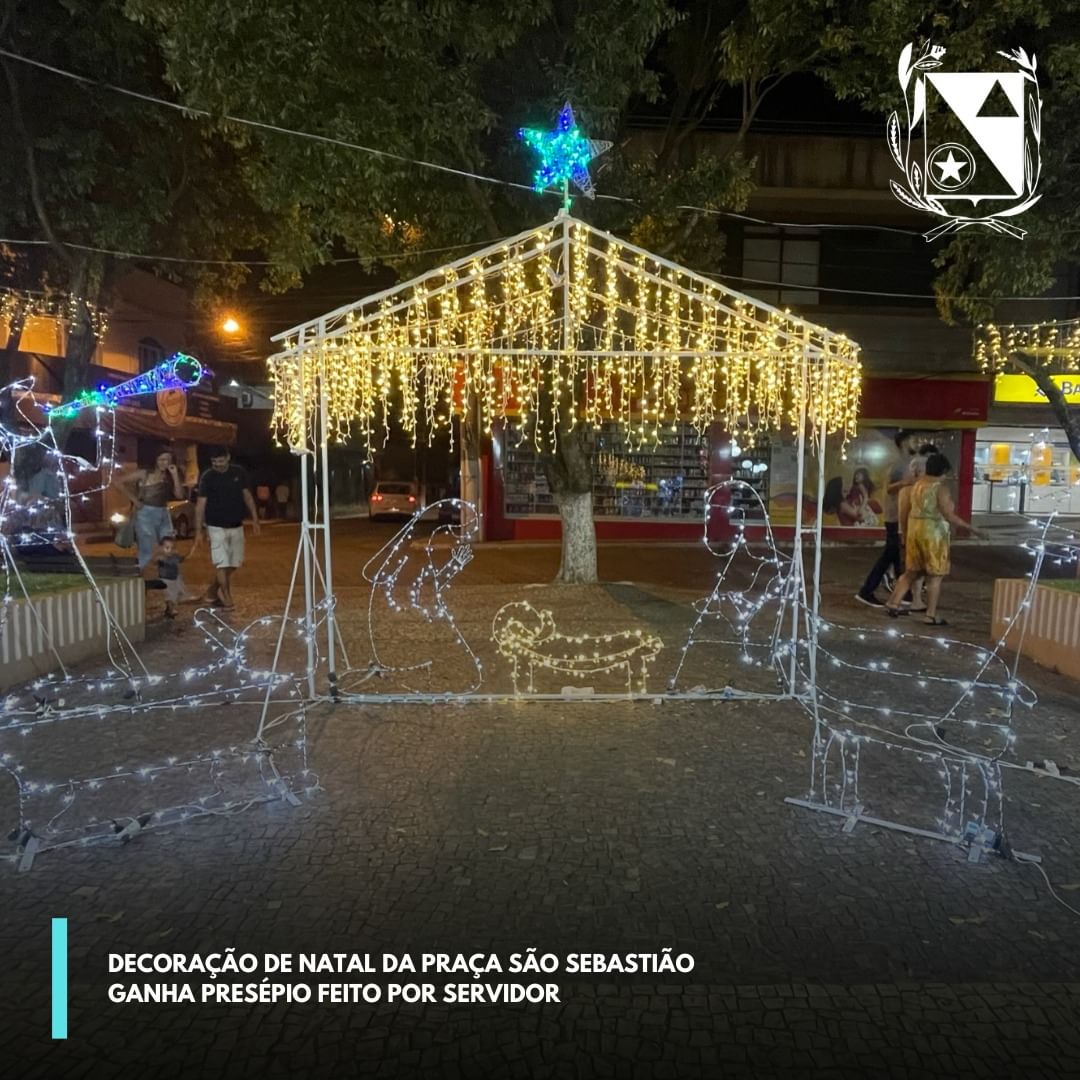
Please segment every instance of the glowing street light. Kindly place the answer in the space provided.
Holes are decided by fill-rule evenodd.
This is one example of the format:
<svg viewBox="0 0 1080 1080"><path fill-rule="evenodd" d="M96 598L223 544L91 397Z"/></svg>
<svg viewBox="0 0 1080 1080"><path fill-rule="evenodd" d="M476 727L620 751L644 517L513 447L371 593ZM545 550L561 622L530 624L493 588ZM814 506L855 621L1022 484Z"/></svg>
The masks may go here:
<svg viewBox="0 0 1080 1080"><path fill-rule="evenodd" d="M241 328L239 323L233 315L226 316L221 325L221 330L226 334L233 335L239 332Z"/></svg>

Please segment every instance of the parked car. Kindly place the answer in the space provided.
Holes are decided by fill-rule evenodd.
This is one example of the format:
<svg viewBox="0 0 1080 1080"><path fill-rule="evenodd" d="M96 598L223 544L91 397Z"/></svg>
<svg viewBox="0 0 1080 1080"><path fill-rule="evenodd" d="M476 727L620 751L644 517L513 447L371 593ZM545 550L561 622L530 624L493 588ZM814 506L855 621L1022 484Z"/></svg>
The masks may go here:
<svg viewBox="0 0 1080 1080"><path fill-rule="evenodd" d="M387 517L411 517L421 506L417 484L401 481L379 481L369 498L369 516L371 520Z"/></svg>
<svg viewBox="0 0 1080 1080"><path fill-rule="evenodd" d="M180 539L188 539L194 535L195 527L195 511L194 490L189 498L181 500L172 500L167 503L175 534Z"/></svg>
<svg viewBox="0 0 1080 1080"><path fill-rule="evenodd" d="M194 535L195 517L195 504L193 496L185 499L175 500L170 500L166 505L169 512L175 534L178 539L189 539ZM127 521L130 513L130 506L127 511L114 513L111 517L111 523L115 526L119 526Z"/></svg>

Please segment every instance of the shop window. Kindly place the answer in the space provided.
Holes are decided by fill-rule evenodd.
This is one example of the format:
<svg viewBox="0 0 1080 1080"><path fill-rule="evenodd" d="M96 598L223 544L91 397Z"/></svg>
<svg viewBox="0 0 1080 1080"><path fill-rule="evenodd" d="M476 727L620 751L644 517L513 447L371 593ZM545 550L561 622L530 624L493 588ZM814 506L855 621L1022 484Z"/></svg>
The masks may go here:
<svg viewBox="0 0 1080 1080"><path fill-rule="evenodd" d="M973 513L1037 514L1058 513L1073 515L1080 514L1080 463L1072 456L1065 433L1060 429L1049 429L1044 435L1022 428L1013 429L1000 427L979 429L975 446L972 506Z"/></svg>
<svg viewBox="0 0 1080 1080"><path fill-rule="evenodd" d="M146 372L165 359L165 350L156 339L146 337L139 341L137 347L137 358L140 372Z"/></svg>
<svg viewBox="0 0 1080 1080"><path fill-rule="evenodd" d="M622 425L610 421L590 430L587 437L592 458L594 515L598 518L702 519L706 481L706 445L689 424L679 424L660 433L659 444L637 447L628 443ZM522 438L521 427L509 420L505 424L504 509L507 516L554 515L558 513L532 440Z"/></svg>
<svg viewBox="0 0 1080 1080"><path fill-rule="evenodd" d="M769 227L748 227L744 233L742 277L750 279L744 283L745 291L766 302L781 307L789 305L815 305L819 303L819 293L812 286L819 285L820 241L818 230ZM780 283L776 286L755 282ZM796 289L783 286L802 286Z"/></svg>

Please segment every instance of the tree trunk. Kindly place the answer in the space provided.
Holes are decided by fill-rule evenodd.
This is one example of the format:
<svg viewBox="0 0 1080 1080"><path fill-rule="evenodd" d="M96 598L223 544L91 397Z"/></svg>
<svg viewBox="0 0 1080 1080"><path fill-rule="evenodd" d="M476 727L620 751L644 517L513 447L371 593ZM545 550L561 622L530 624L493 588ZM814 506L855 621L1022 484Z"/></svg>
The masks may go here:
<svg viewBox="0 0 1080 1080"><path fill-rule="evenodd" d="M97 351L97 338L86 297L92 296L96 299L102 291L103 266L100 258L92 259L84 256L77 261L72 271L70 291L73 301L67 335L67 346L64 351L64 378L60 401L69 402L83 390L90 389L89 368ZM58 449L64 449L75 423L74 417L68 420L56 420L51 424Z"/></svg>
<svg viewBox="0 0 1080 1080"><path fill-rule="evenodd" d="M597 581L597 553L595 527L593 517L592 492L555 493L555 502L560 514L562 533L560 570L555 581L566 584L578 584L593 583Z"/></svg>
<svg viewBox="0 0 1080 1080"><path fill-rule="evenodd" d="M480 462L480 427L478 405L471 401L461 417L459 429L460 443L460 499L474 507L478 516L479 540L484 540L486 536L482 481Z"/></svg>
<svg viewBox="0 0 1080 1080"><path fill-rule="evenodd" d="M581 427L559 430L556 451L542 462L549 486L560 514L562 529L561 566L555 582L577 584L592 583L598 581L595 525L593 521L591 461Z"/></svg>
<svg viewBox="0 0 1080 1080"><path fill-rule="evenodd" d="M11 429L15 420L15 409L12 394L4 390L12 381L13 362L20 349L22 335L25 325L25 317L22 303L16 302L11 315L8 331L8 337L4 348L0 353L0 424Z"/></svg>
<svg viewBox="0 0 1080 1080"><path fill-rule="evenodd" d="M1069 404L1061 388L1054 382L1051 372L1036 360L1029 361L1014 355L1010 359L1016 368L1030 376L1045 396L1054 414L1064 431L1074 457L1080 462L1080 411Z"/></svg>

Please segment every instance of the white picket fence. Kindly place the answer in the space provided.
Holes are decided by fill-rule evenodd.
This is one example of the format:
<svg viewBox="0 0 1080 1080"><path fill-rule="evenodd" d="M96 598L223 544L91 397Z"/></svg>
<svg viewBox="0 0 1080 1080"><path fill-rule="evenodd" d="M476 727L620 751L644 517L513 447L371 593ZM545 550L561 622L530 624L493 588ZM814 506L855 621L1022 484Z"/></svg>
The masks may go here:
<svg viewBox="0 0 1080 1080"><path fill-rule="evenodd" d="M1043 666L1056 669L1061 673L1080 679L1080 593L1038 584L1034 589L1021 649L1023 654ZM1028 583L1026 579L999 579L995 581L992 614L992 632L996 638L1003 633L1009 620L1022 602ZM1015 649L1023 623L1022 619L1017 621L1007 641L1008 646Z"/></svg>
<svg viewBox="0 0 1080 1080"><path fill-rule="evenodd" d="M32 602L22 597L0 605L0 690L58 669L56 653L67 667L106 654L108 622L101 603L93 590L87 587L34 596ZM145 635L145 585L141 577L106 582L99 585L99 591L115 622L132 642L142 641Z"/></svg>

